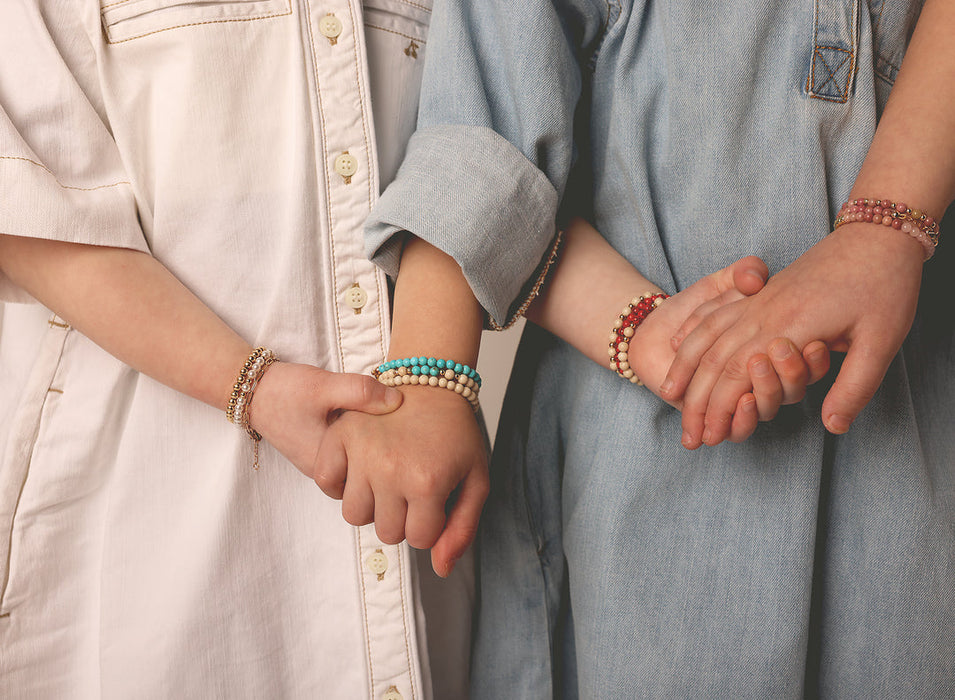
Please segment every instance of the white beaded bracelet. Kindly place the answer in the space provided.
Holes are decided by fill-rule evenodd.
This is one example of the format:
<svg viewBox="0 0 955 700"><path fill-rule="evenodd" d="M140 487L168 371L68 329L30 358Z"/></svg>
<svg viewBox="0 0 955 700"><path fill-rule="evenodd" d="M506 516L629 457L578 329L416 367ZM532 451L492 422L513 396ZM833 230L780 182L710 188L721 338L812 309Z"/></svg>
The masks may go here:
<svg viewBox="0 0 955 700"><path fill-rule="evenodd" d="M380 383L390 387L402 385L416 385L442 388L453 391L467 399L475 413L479 408L479 387L476 380L464 374L456 374L453 369L447 369L435 376L414 374L410 368L403 366L382 371L376 370L372 373Z"/></svg>
<svg viewBox="0 0 955 700"><path fill-rule="evenodd" d="M619 375L632 383L642 386L644 384L635 373L629 361L629 344L638 327L648 315L660 305L669 295L650 291L632 299L617 317L610 332L608 352L610 359L609 367Z"/></svg>

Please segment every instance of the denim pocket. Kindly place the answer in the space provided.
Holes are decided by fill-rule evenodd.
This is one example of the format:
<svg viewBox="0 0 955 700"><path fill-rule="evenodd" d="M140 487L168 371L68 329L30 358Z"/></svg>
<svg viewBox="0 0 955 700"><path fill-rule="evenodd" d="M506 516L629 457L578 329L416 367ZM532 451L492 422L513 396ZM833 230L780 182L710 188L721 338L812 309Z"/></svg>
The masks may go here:
<svg viewBox="0 0 955 700"><path fill-rule="evenodd" d="M240 22L264 19L291 14L291 0L100 0L102 22L109 43L118 43L140 38L167 30L230 22Z"/></svg>
<svg viewBox="0 0 955 700"><path fill-rule="evenodd" d="M813 45L806 88L809 97L840 103L847 102L852 90L857 64L859 33L859 0L815 0Z"/></svg>

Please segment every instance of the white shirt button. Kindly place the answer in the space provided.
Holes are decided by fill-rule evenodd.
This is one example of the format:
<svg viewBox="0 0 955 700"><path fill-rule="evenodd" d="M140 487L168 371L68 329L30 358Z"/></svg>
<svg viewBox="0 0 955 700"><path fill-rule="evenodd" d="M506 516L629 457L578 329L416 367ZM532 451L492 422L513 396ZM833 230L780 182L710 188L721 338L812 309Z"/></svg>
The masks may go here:
<svg viewBox="0 0 955 700"><path fill-rule="evenodd" d="M390 686L387 690L382 697L382 700L403 700L402 694L397 690L396 686Z"/></svg>
<svg viewBox="0 0 955 700"><path fill-rule="evenodd" d="M350 184L351 178L357 171L358 167L358 159L346 151L336 157L334 164L335 169L338 174L344 178L346 184Z"/></svg>
<svg viewBox="0 0 955 700"><path fill-rule="evenodd" d="M369 570L377 576L379 581L384 579L384 575L388 568L388 559L381 549L377 549L372 554L367 557L366 564Z"/></svg>
<svg viewBox="0 0 955 700"><path fill-rule="evenodd" d="M368 298L367 292L356 283L345 292L345 302L350 308L354 309L356 314L366 305Z"/></svg>
<svg viewBox="0 0 955 700"><path fill-rule="evenodd" d="M343 23L333 14L327 14L319 21L319 29L322 34L329 39L334 46L337 39L341 34L343 30Z"/></svg>

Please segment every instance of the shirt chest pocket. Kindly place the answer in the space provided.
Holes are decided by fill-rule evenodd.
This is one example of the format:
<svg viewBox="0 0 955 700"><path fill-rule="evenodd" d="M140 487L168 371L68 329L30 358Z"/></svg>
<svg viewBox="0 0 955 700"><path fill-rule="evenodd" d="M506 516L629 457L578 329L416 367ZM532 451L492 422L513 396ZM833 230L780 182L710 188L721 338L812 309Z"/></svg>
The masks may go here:
<svg viewBox="0 0 955 700"><path fill-rule="evenodd" d="M425 40L432 9L432 0L363 0L362 4L366 27L399 34L421 41Z"/></svg>
<svg viewBox="0 0 955 700"><path fill-rule="evenodd" d="M291 14L291 0L100 0L102 23L109 43L118 43L140 38L160 32L203 25L260 20Z"/></svg>

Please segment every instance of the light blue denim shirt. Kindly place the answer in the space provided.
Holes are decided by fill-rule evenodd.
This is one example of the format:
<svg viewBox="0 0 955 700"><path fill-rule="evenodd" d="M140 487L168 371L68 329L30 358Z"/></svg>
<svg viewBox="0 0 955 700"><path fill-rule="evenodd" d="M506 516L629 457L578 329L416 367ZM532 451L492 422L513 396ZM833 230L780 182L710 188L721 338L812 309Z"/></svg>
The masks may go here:
<svg viewBox="0 0 955 700"><path fill-rule="evenodd" d="M477 698L786 697L955 697L955 387L955 333L951 311L930 305L933 297L952 294L952 256L943 245L925 272L922 303L913 330L880 390L847 436L827 435L818 418L825 382L743 444L687 452L679 446L679 414L651 395L625 383L545 332L528 327L513 372L492 464L492 490L482 524L481 607L472 688ZM548 248L561 213L587 212L608 241L648 277L672 293L746 254L758 254L777 272L827 234L864 158L922 4L916 0L671 0L445 0L436 2L417 132L395 182L385 191L366 228L367 253L392 274L397 270L399 232L409 230L456 257L484 308L499 322L514 308Z"/></svg>

